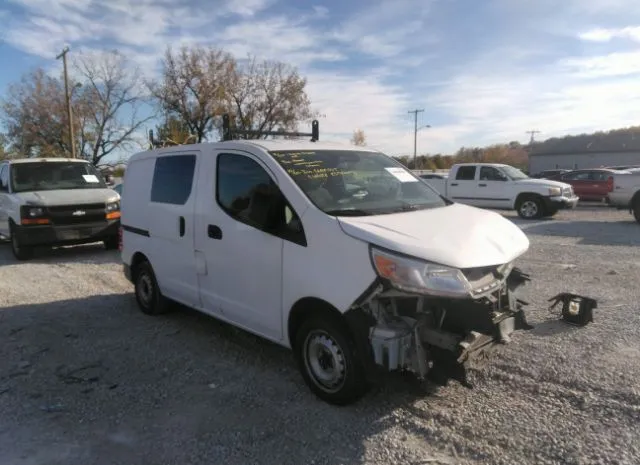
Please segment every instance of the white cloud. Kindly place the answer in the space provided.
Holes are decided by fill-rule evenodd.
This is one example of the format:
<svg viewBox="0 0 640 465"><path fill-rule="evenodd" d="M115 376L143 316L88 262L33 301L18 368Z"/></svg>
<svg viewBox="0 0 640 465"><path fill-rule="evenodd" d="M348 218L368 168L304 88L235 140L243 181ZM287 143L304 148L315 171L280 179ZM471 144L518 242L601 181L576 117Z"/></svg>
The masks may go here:
<svg viewBox="0 0 640 465"><path fill-rule="evenodd" d="M118 48L149 74L153 74L167 45L194 44L214 44L244 59L249 52L261 58L281 60L297 66L308 79L308 90L314 109L327 116L321 119L321 139L348 141L354 128L364 129L369 144L392 154L407 154L413 151L413 125L407 111L414 107L427 109L421 117L434 127L420 131L417 150L452 152L463 146L526 139L526 130L539 129L544 137L570 132L623 126L636 122L634 112L640 101L640 51L613 48L615 37L640 41L640 22L632 7L636 0L578 0L525 2L521 0L493 0L490 7L511 19L504 27L479 33L472 26L459 24L453 15L446 24L436 23L432 16L444 4L449 9L455 4L446 0L420 0L372 1L358 11L339 15L320 3L287 13L282 0L217 0L215 5L191 0L7 0L23 8L25 16L12 16L1 33L9 44L29 54L40 56L58 74L61 65L54 58L64 45L71 44L72 56L101 49ZM580 56L563 55L554 40L575 40L583 40ZM507 45L485 47L484 39Z"/></svg>
<svg viewBox="0 0 640 465"><path fill-rule="evenodd" d="M608 42L615 38L626 38L640 43L640 26L635 27L626 27L615 29L598 28L592 29L580 34L579 38L586 41L597 42Z"/></svg>
<svg viewBox="0 0 640 465"><path fill-rule="evenodd" d="M631 52L617 52L602 56L596 56L584 58L571 58L562 61L562 64L575 73L577 77L592 78L607 77L640 74L640 51L635 51Z"/></svg>

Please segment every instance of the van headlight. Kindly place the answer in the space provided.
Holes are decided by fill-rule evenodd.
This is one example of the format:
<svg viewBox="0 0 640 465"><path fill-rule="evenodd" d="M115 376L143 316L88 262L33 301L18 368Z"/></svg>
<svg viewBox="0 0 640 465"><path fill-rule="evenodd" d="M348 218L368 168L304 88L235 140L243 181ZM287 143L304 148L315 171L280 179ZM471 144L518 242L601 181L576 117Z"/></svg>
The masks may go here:
<svg viewBox="0 0 640 465"><path fill-rule="evenodd" d="M106 209L107 213L115 212L120 210L120 206L119 202L111 202L106 205Z"/></svg>
<svg viewBox="0 0 640 465"><path fill-rule="evenodd" d="M106 205L106 219L112 220L121 218L120 207L120 203L118 202L111 202Z"/></svg>
<svg viewBox="0 0 640 465"><path fill-rule="evenodd" d="M403 291L447 297L454 297L463 298L468 297L473 289L461 270L445 266L395 254L371 246L371 256L374 267L379 276L387 280L396 288Z"/></svg>
<svg viewBox="0 0 640 465"><path fill-rule="evenodd" d="M562 188L558 187L550 187L549 190L549 196L561 196L562 194Z"/></svg>
<svg viewBox="0 0 640 465"><path fill-rule="evenodd" d="M25 216L29 218L33 218L42 217L44 214L44 209L40 207L25 207L24 210Z"/></svg>

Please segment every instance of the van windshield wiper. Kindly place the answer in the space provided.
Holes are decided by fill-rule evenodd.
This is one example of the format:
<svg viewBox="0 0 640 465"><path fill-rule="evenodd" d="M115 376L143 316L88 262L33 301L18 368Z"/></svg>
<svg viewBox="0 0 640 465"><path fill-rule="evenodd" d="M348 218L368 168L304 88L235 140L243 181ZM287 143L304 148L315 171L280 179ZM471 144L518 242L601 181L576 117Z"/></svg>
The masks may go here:
<svg viewBox="0 0 640 465"><path fill-rule="evenodd" d="M325 211L326 214L333 216L368 216L373 214L371 212L359 209L351 208L345 208L341 209L336 209Z"/></svg>

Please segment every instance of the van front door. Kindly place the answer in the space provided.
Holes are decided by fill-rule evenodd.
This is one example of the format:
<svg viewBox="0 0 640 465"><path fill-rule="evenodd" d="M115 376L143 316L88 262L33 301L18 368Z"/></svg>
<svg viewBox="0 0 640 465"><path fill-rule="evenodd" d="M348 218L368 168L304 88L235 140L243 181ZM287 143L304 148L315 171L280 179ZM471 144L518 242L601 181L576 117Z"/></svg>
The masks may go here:
<svg viewBox="0 0 640 465"><path fill-rule="evenodd" d="M283 239L273 230L274 206L272 199L281 194L273 175L257 157L245 152L226 150L213 157L206 157L208 165L205 172L210 173L209 188L201 190L199 197L196 242L196 253L202 257L206 265L201 267L199 279L201 300L205 311L220 313L222 317L248 330L278 341L282 336L282 269Z"/></svg>

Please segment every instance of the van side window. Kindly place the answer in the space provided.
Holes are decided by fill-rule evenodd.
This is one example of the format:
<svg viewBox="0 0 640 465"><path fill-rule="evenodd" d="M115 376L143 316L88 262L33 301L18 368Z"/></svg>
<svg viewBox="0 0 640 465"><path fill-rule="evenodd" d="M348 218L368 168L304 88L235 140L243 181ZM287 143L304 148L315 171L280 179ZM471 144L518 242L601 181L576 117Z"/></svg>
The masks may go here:
<svg viewBox="0 0 640 465"><path fill-rule="evenodd" d="M216 174L216 201L224 211L233 218L267 233L272 234L300 245L306 246L306 239L300 219L269 174L258 163L247 156L225 153L218 155Z"/></svg>
<svg viewBox="0 0 640 465"><path fill-rule="evenodd" d="M476 166L460 166L457 171L456 176L456 180L475 180Z"/></svg>
<svg viewBox="0 0 640 465"><path fill-rule="evenodd" d="M173 155L171 156L164 156L156 158L151 193L151 202L164 203L179 205L184 205L188 200L191 193L195 171L196 155Z"/></svg>

